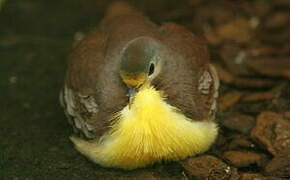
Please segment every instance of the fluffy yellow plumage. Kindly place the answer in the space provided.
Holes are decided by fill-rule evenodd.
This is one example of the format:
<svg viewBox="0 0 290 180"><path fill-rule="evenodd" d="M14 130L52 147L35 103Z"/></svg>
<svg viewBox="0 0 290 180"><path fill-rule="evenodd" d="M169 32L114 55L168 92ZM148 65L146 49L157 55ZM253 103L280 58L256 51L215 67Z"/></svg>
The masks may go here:
<svg viewBox="0 0 290 180"><path fill-rule="evenodd" d="M174 107L166 103L160 92L151 87L146 87L141 89L136 95L130 108L127 106L113 118L112 125L112 129L98 141L87 141L74 137L71 138L78 150L83 154L93 161L104 166L111 167L117 167L125 169L132 169L144 166L148 164L164 160L175 160L182 159L206 151L216 138L217 132L217 127L215 123L210 121L205 121L201 122L192 120L186 117Z"/></svg>

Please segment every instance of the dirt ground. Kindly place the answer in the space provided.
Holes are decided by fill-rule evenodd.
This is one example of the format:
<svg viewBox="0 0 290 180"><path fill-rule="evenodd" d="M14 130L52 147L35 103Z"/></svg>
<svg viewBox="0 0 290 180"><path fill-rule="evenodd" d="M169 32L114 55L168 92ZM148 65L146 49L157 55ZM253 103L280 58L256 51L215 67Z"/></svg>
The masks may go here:
<svg viewBox="0 0 290 180"><path fill-rule="evenodd" d="M213 63L217 68L221 81L217 120L220 126L220 135L210 151L205 154L178 162L158 164L142 169L127 171L103 168L90 162L75 150L68 138L73 133L58 102L58 92L62 86L66 65L66 60L71 48L74 37L81 32L85 32L98 23L102 16L107 5L113 1L103 0L16 0L6 1L0 0L0 180L56 180L129 179L182 179L237 180L266 179L271 180L290 179L290 67L290 0L269 1L265 0L222 0L218 1L200 0L190 0L178 1L168 0L128 1L150 17L154 22L159 23L171 21L184 25L195 34L203 36L208 43Z"/></svg>

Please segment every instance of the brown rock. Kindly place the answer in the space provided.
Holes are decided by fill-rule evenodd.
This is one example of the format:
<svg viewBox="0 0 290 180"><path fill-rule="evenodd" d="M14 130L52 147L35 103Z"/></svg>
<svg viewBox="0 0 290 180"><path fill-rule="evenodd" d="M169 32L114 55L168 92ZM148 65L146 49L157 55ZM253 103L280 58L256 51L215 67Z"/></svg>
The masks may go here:
<svg viewBox="0 0 290 180"><path fill-rule="evenodd" d="M274 155L278 154L284 150L290 148L290 121L283 117L283 115L272 112L262 112L257 118L257 120L255 128L251 131L251 136L257 140L263 145L265 146L268 151Z"/></svg>
<svg viewBox="0 0 290 180"><path fill-rule="evenodd" d="M202 156L190 158L182 162L182 166L184 167L186 171L189 175L193 176L194 179L203 180L207 179L218 180L238 179L239 176L236 169L229 166L220 160L215 157L207 155L203 155L205 156Z"/></svg>
<svg viewBox="0 0 290 180"><path fill-rule="evenodd" d="M246 102L250 102L264 100L270 100L275 98L276 96L277 95L273 92L271 91L268 91L264 92L256 92L256 93L254 92L248 93L243 96L242 101Z"/></svg>
<svg viewBox="0 0 290 180"><path fill-rule="evenodd" d="M190 17L191 13L191 8L187 6L183 6L185 7L179 7L169 10L171 11L165 11L168 13L161 13L159 17L159 20L162 21L172 21L178 19Z"/></svg>
<svg viewBox="0 0 290 180"><path fill-rule="evenodd" d="M239 43L243 43L248 42L251 38L253 34L253 33L250 21L246 19L241 17L235 18L228 17L226 18L225 18L224 22L228 22L227 23L220 25L215 29L211 29L205 32L205 36L209 42L213 45L217 45L224 41L230 41ZM212 19L214 19L219 23L221 22L215 18Z"/></svg>
<svg viewBox="0 0 290 180"><path fill-rule="evenodd" d="M265 160L265 156L261 154L253 152L247 151L226 151L223 156L227 160L233 165L237 167L245 167L254 164L261 165L263 164Z"/></svg>
<svg viewBox="0 0 290 180"><path fill-rule="evenodd" d="M269 43L275 43L284 45L284 42L288 42L290 39L290 34L288 29L284 30L286 31L282 31L278 33L266 32L262 32L258 34L256 38L260 39L260 41L263 41Z"/></svg>
<svg viewBox="0 0 290 180"><path fill-rule="evenodd" d="M242 95L242 93L238 91L231 91L220 97L218 105L218 108L222 111L223 111L231 107L237 103L240 99Z"/></svg>
<svg viewBox="0 0 290 180"><path fill-rule="evenodd" d="M214 64L215 67L221 81L225 83L232 84L233 84L239 87L254 88L261 88L272 87L275 83L274 81L266 79L252 78L242 78L234 75L230 72L228 71L220 65L218 64Z"/></svg>
<svg viewBox="0 0 290 180"><path fill-rule="evenodd" d="M281 11L279 12L280 11L276 12L272 14L267 18L264 20L266 20L264 25L266 29L267 28L280 28L284 26L289 24L290 13Z"/></svg>
<svg viewBox="0 0 290 180"><path fill-rule="evenodd" d="M256 47L252 47L252 48L246 50L249 55L249 57L258 57L275 56L279 56L283 55L287 56L287 55L290 51L290 46L277 47L273 46L265 45L260 46L262 45Z"/></svg>
<svg viewBox="0 0 290 180"><path fill-rule="evenodd" d="M234 114L229 117L224 119L222 122L222 123L226 128L246 134L250 133L251 129L255 126L255 119L252 117L247 115L241 114Z"/></svg>
<svg viewBox="0 0 290 180"><path fill-rule="evenodd" d="M234 45L230 44L231 45L226 45L222 47L221 52L221 56L223 61L226 65L228 70L230 70L233 74L240 75L250 75L251 73L248 68L244 63L245 59L249 57L248 56L247 52L240 48Z"/></svg>
<svg viewBox="0 0 290 180"><path fill-rule="evenodd" d="M290 72L290 58L266 58L258 57L260 58L248 59L244 62L251 68L257 72L265 75L274 76L283 76L288 77L288 72Z"/></svg>
<svg viewBox="0 0 290 180"><path fill-rule="evenodd" d="M285 7L286 6L290 6L290 1L288 0L276 0L272 2L273 7L274 6L279 6L277 7L281 6Z"/></svg>
<svg viewBox="0 0 290 180"><path fill-rule="evenodd" d="M270 90L262 92L257 92L245 93L241 100L241 101L248 102L258 101L265 100L270 100L279 98L283 92L283 91L286 87L286 84L282 83L283 84L279 84Z"/></svg>
<svg viewBox="0 0 290 180"><path fill-rule="evenodd" d="M270 176L266 177L261 174L255 173L242 173L240 174L241 176L239 180L283 180L280 178Z"/></svg>
<svg viewBox="0 0 290 180"><path fill-rule="evenodd" d="M254 148L255 146L255 144L249 140L247 138L238 136L239 137L234 137L234 138L229 144L228 149L237 149L244 148L242 149L248 148L246 149Z"/></svg>
<svg viewBox="0 0 290 180"><path fill-rule="evenodd" d="M240 87L257 88L264 88L271 87L276 83L271 80L266 79L252 78L244 78L236 77L233 82L236 86Z"/></svg>
<svg viewBox="0 0 290 180"><path fill-rule="evenodd" d="M263 176L263 175L255 173L241 173L241 176L239 180L262 180L266 178Z"/></svg>
<svg viewBox="0 0 290 180"><path fill-rule="evenodd" d="M223 134L224 133L219 133L218 136L219 137L217 137L212 149L215 151L216 150L220 150L225 148L227 144L228 144L227 139ZM218 149L215 148L218 147Z"/></svg>
<svg viewBox="0 0 290 180"><path fill-rule="evenodd" d="M290 70L284 72L283 71L282 76L289 78L290 78Z"/></svg>
<svg viewBox="0 0 290 180"><path fill-rule="evenodd" d="M252 56L266 56L275 54L275 53L277 49L273 48L275 47L261 46L263 47L255 47L247 50L248 53Z"/></svg>
<svg viewBox="0 0 290 180"><path fill-rule="evenodd" d="M214 66L216 70L221 81L222 81L226 83L233 83L233 82L235 78L235 76L233 74L229 72L219 64L214 64Z"/></svg>
<svg viewBox="0 0 290 180"><path fill-rule="evenodd" d="M216 30L218 35L222 37L224 40L228 40L238 42L248 42L250 39L252 35L251 28L249 21L245 19L241 18L234 20L233 21L226 24L218 27Z"/></svg>
<svg viewBox="0 0 290 180"><path fill-rule="evenodd" d="M283 179L278 177L269 176L262 179L261 180L288 180L284 178ZM260 180L260 179L259 180Z"/></svg>
<svg viewBox="0 0 290 180"><path fill-rule="evenodd" d="M253 12L250 13L255 14L258 16L262 17L269 13L269 12L271 9L271 4L269 2L263 1L251 1L254 3L250 4L253 6L249 9Z"/></svg>
<svg viewBox="0 0 290 180"><path fill-rule="evenodd" d="M222 42L222 40L218 34L217 33L217 32L210 30L211 31L206 31L204 34L204 35L206 39L209 43L211 45L217 46L218 45Z"/></svg>
<svg viewBox="0 0 290 180"><path fill-rule="evenodd" d="M227 8L223 6L217 6L213 8L209 8L209 12L212 19L213 19L213 23L217 25L224 24L228 22L232 21L233 17L237 14L236 13L233 9Z"/></svg>
<svg viewBox="0 0 290 180"><path fill-rule="evenodd" d="M242 101L247 102L259 101L264 100L271 100L279 97L281 93L281 88L277 88L279 87L275 88L271 89L273 90L262 92L255 92L247 93L243 96Z"/></svg>
<svg viewBox="0 0 290 180"><path fill-rule="evenodd" d="M284 113L285 118L286 118L290 119L290 111L288 111Z"/></svg>
<svg viewBox="0 0 290 180"><path fill-rule="evenodd" d="M287 150L279 154L272 159L267 165L265 169L266 172L270 175L277 176L283 178L290 178L290 149Z"/></svg>

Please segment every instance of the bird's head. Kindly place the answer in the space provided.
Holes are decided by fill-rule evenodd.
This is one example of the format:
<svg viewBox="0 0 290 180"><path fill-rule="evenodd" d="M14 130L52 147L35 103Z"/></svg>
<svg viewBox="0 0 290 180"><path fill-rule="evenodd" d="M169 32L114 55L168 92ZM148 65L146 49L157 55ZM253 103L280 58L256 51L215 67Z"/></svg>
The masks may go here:
<svg viewBox="0 0 290 180"><path fill-rule="evenodd" d="M136 91L143 86L150 83L160 72L163 60L164 48L159 41L153 39L148 37L140 37L130 41L124 49L121 60L120 75L124 83L128 86L129 90L128 96L133 97Z"/></svg>

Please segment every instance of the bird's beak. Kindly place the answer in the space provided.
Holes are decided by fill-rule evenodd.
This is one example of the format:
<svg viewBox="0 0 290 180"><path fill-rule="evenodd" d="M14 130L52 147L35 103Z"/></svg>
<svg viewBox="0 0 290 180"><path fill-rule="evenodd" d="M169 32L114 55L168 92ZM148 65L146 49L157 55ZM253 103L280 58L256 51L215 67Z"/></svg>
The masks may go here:
<svg viewBox="0 0 290 180"><path fill-rule="evenodd" d="M135 95L137 91L137 88L135 87L130 87L129 90L128 94L129 100L129 109L133 101Z"/></svg>
<svg viewBox="0 0 290 180"><path fill-rule="evenodd" d="M129 97L133 97L136 93L137 92L137 88L135 87L130 87L129 90L128 95Z"/></svg>
<svg viewBox="0 0 290 180"><path fill-rule="evenodd" d="M122 71L120 74L123 81L127 86L129 89L127 96L129 97L129 109L134 99L135 94L139 91L138 90L144 83L147 77L148 76L144 73L140 73L128 75L126 73L122 73Z"/></svg>

